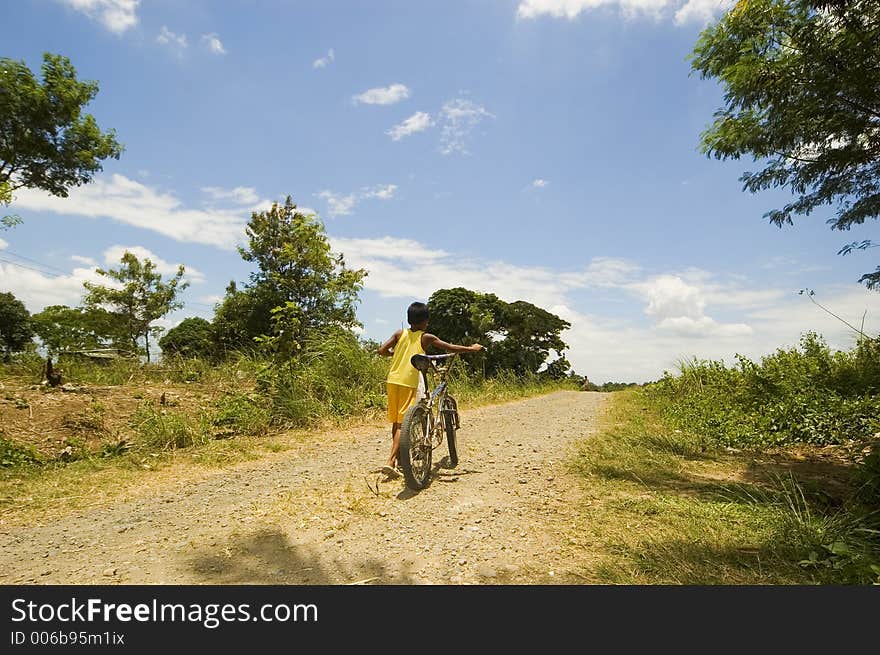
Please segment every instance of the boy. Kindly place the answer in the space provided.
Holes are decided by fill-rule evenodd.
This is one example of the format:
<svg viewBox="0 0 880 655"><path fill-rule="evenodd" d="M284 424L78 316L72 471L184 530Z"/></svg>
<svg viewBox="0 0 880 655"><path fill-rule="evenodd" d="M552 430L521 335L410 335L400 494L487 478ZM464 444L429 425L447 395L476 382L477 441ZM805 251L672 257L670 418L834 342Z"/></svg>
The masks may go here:
<svg viewBox="0 0 880 655"><path fill-rule="evenodd" d="M411 365L410 360L413 355L425 353L426 348L440 349L452 353L477 352L484 348L480 343L468 346L446 343L434 335L425 332L428 325L428 306L420 302L412 302L407 311L407 318L410 328L397 330L377 351L380 356L392 356L392 361L387 379L388 417L392 424L392 447L387 466L381 470L390 477L399 477L396 467L399 444L400 430L405 412L416 399L420 377L419 372Z"/></svg>

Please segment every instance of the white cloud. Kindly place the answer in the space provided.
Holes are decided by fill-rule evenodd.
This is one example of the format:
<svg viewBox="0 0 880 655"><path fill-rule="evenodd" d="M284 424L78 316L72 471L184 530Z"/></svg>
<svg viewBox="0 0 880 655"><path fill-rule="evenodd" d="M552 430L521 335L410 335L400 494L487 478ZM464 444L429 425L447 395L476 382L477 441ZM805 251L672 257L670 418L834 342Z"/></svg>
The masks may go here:
<svg viewBox="0 0 880 655"><path fill-rule="evenodd" d="M634 262L612 258L595 258L583 269L565 271L514 265L505 262L469 259L435 249L416 241L387 236L379 239L330 238L333 251L343 253L348 266L369 270L364 288L385 298L426 299L437 289L459 287L494 293L506 301L524 300L548 309L571 323L571 328L561 335L570 348L565 354L577 372L599 383L611 380L641 382L659 378L664 370L674 370L678 361L692 357L727 360L730 364L737 352L756 359L781 347L795 346L802 332L813 329L822 333L834 349L852 345L852 331L795 292L730 278L722 278L700 269L650 275ZM827 290L831 310L858 326L864 311L869 310L866 332L875 333L880 323L880 296L854 284ZM623 318L582 313L573 307L582 302L598 308L611 291L624 314Z"/></svg>
<svg viewBox="0 0 880 655"><path fill-rule="evenodd" d="M188 47L187 38L185 34L176 34L163 25L161 29L160 33L157 37L157 42L163 45L168 45L175 46L182 49Z"/></svg>
<svg viewBox="0 0 880 655"><path fill-rule="evenodd" d="M638 265L631 261L607 257L594 257L584 271L562 273L559 278L567 285L571 287L598 288L625 287L634 281L641 269Z"/></svg>
<svg viewBox="0 0 880 655"><path fill-rule="evenodd" d="M331 245L333 250L339 252L354 253L354 257L360 259L396 259L413 262L430 261L449 257L448 253L441 250L429 248L413 240L395 238L388 236L381 238L353 238L331 237Z"/></svg>
<svg viewBox="0 0 880 655"><path fill-rule="evenodd" d="M655 328L681 336L697 338L708 337L725 337L752 334L752 328L744 323L720 323L704 313L707 304L705 287L687 281L680 276L666 274L628 285L648 302L644 312L656 321Z"/></svg>
<svg viewBox="0 0 880 655"><path fill-rule="evenodd" d="M468 154L466 143L471 133L484 118L494 118L493 114L489 113L485 108L463 98L459 98L446 102L440 112L440 119L442 123L441 142L440 152L445 155L455 153Z"/></svg>
<svg viewBox="0 0 880 655"><path fill-rule="evenodd" d="M119 266L123 255L128 252L134 255L141 261L148 259L154 264L156 271L167 278L176 275L179 264L168 262L142 246L130 246L114 245L105 250L103 254L105 264L113 269ZM197 269L185 266L184 279L192 283L200 283L205 281L205 275Z"/></svg>
<svg viewBox="0 0 880 655"><path fill-rule="evenodd" d="M419 111L409 117L399 124L394 126L385 132L392 138L392 140L397 141L412 134L426 130L431 127L434 123L429 113Z"/></svg>
<svg viewBox="0 0 880 655"><path fill-rule="evenodd" d="M442 154L447 155L456 152L468 155L467 142L473 130L486 118L495 117L483 107L465 98L456 98L446 102L434 118L430 113L420 111L415 113L385 132L392 140L397 141L413 134L427 130L439 123L441 125L440 150Z"/></svg>
<svg viewBox="0 0 880 655"><path fill-rule="evenodd" d="M549 183L548 181L540 178L537 178L531 183L531 187L538 189L547 187Z"/></svg>
<svg viewBox="0 0 880 655"><path fill-rule="evenodd" d="M688 23L701 23L705 24L709 22L716 16L727 11L735 4L736 0L688 0L685 4L678 9L675 14L674 20L677 25L682 25Z"/></svg>
<svg viewBox="0 0 880 655"><path fill-rule="evenodd" d="M96 274L93 267L76 267L70 274L52 275L31 269L0 262L0 288L13 294L22 301L31 313L40 312L45 306L62 304L72 306L80 304L84 293L83 282L88 281L99 283L104 283L102 276Z"/></svg>
<svg viewBox="0 0 880 655"><path fill-rule="evenodd" d="M98 262L89 256L73 255L69 259L82 265L73 268L70 273L57 273L38 270L32 265L18 265L0 261L0 289L11 292L24 303L31 313L35 313L50 305L61 305L76 306L81 303L85 293L83 283L87 281L106 286L115 286L114 281L97 273ZM176 273L178 265L170 263L143 247L114 245L104 250L103 259L107 268L118 268L123 253L127 250L142 259L148 258L157 266L157 271L165 276L170 276ZM205 275L197 269L186 267L185 279L193 283L204 282Z"/></svg>
<svg viewBox="0 0 880 655"><path fill-rule="evenodd" d="M255 188L239 186L231 189L227 189L220 187L202 187L201 191L215 200L229 200L237 204L248 205L252 205L261 202Z"/></svg>
<svg viewBox="0 0 880 655"><path fill-rule="evenodd" d="M84 265L88 267L94 268L98 266L98 262L95 260L93 258L79 255L73 255L69 258L73 261Z"/></svg>
<svg viewBox="0 0 880 655"><path fill-rule="evenodd" d="M743 323L727 324L720 324L709 316L702 316L695 318L687 316L665 317L655 326L657 330L666 331L681 336L699 338L710 337L719 338L753 334L753 329L748 325Z"/></svg>
<svg viewBox="0 0 880 655"><path fill-rule="evenodd" d="M217 33L211 33L202 35L202 41L211 53L219 55L226 54L226 50Z"/></svg>
<svg viewBox="0 0 880 655"><path fill-rule="evenodd" d="M0 250L6 249L8 246L8 242L7 242L1 238L0 239Z"/></svg>
<svg viewBox="0 0 880 655"><path fill-rule="evenodd" d="M395 83L387 87L379 87L370 89L360 94L353 96L353 100L355 104L370 104L387 105L399 102L409 97L410 93L409 89L404 85L399 83Z"/></svg>
<svg viewBox="0 0 880 655"><path fill-rule="evenodd" d="M346 215L350 215L352 213L357 200L354 194L341 195L329 190L323 190L317 194L318 197L327 200L328 204L328 215L331 217Z"/></svg>
<svg viewBox="0 0 880 655"><path fill-rule="evenodd" d="M325 56L317 59L313 62L313 67L317 69L326 67L327 65L335 60L335 56L334 49L330 48Z"/></svg>
<svg viewBox="0 0 880 655"><path fill-rule="evenodd" d="M362 192L362 198L377 198L385 200L393 198L394 195L398 187L392 183L387 185L382 185L370 188L365 188Z"/></svg>
<svg viewBox="0 0 880 655"><path fill-rule="evenodd" d="M680 25L690 22L706 22L726 11L734 5L736 0L521 0L518 5L516 14L518 19L536 19L543 16L570 20L575 20L581 13L602 8L617 8L625 19L633 19L640 16L645 16L657 19L671 16L676 24Z"/></svg>
<svg viewBox="0 0 880 655"><path fill-rule="evenodd" d="M669 275L663 275L632 286L642 293L649 302L644 311L649 315L661 320L676 317L686 317L697 318L702 316L706 303L702 296L700 289L683 281L680 277Z"/></svg>
<svg viewBox="0 0 880 655"><path fill-rule="evenodd" d="M115 33L122 33L138 24L137 10L140 0L60 0L61 2L86 15L101 22L106 28Z"/></svg>
<svg viewBox="0 0 880 655"><path fill-rule="evenodd" d="M106 218L137 227L154 231L179 241L206 244L228 249L232 248L244 237L244 226L249 217L242 207L204 210L188 208L176 197L118 174L108 177L97 177L90 184L71 189L69 198L59 198L38 190L24 189L18 191L13 205L24 209L97 218Z"/></svg>
<svg viewBox="0 0 880 655"><path fill-rule="evenodd" d="M388 184L371 187L364 187L359 191L343 195L330 190L323 190L317 194L317 197L327 200L328 206L328 215L333 217L353 214L356 205L363 200L374 198L385 200L393 198L398 187L393 184Z"/></svg>

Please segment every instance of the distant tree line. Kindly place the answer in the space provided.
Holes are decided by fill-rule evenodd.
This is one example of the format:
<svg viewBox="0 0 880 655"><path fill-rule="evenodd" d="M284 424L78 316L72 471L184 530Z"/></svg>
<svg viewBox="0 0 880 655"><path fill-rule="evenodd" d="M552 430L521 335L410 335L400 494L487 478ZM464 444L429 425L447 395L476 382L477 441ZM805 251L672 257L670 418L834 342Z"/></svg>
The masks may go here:
<svg viewBox="0 0 880 655"><path fill-rule="evenodd" d="M314 216L300 212L289 196L284 203L274 203L268 211L253 212L246 227L247 245L238 249L243 259L257 265L246 283L231 281L211 320L189 316L158 339L163 356L220 361L243 354L294 362L308 339L318 331L332 329L349 331L359 325L354 312L367 270L347 268L342 254L332 254L323 224ZM96 270L109 284L86 283L81 307L51 306L32 316L12 294L0 295L0 333L5 357L32 346L34 336L52 356L108 348L150 359L151 346L160 334L154 322L184 305L178 296L188 286L183 265L168 279L162 278L151 261L125 252L117 269ZM519 376L540 374L557 380L570 376L570 364L562 353L567 347L560 335L570 324L554 314L525 301L504 302L494 294L455 288L438 290L429 297L430 329L445 340L467 344L481 342L488 350L463 360L472 373L489 378L507 371Z"/></svg>

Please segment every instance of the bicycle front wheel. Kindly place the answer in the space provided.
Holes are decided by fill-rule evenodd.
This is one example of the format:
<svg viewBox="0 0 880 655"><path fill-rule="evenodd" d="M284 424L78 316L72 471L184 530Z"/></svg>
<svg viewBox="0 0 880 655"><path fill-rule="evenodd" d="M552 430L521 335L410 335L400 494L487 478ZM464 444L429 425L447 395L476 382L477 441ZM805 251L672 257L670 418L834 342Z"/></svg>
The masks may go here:
<svg viewBox="0 0 880 655"><path fill-rule="evenodd" d="M442 413L449 455L449 466L453 467L457 466L459 460L456 433L458 426L458 414L456 401L450 396L445 400Z"/></svg>
<svg viewBox="0 0 880 655"><path fill-rule="evenodd" d="M406 411L401 428L398 456L399 462L404 474L407 486L415 490L419 490L425 487L428 483L430 476L432 449L430 436L431 420L427 406L423 403L418 403Z"/></svg>

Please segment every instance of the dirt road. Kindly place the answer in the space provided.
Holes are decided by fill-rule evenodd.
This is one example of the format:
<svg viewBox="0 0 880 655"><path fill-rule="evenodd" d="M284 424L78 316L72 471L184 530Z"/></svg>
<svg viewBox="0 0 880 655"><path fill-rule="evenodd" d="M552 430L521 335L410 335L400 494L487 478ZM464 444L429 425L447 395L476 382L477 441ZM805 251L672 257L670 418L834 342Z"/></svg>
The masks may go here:
<svg viewBox="0 0 880 655"><path fill-rule="evenodd" d="M588 553L581 545L584 508L579 505L577 479L564 469L573 443L590 436L607 395L587 392L559 392L546 396L476 409L462 408L459 465L454 469L438 468L430 486L418 493L410 492L401 479L387 481L378 473L391 443L388 428L380 424L318 435L309 444L192 479L176 479L173 484L106 507L92 508L33 526L0 526L0 583L7 584L551 584L589 582ZM445 446L435 452L435 461L446 455Z"/></svg>

